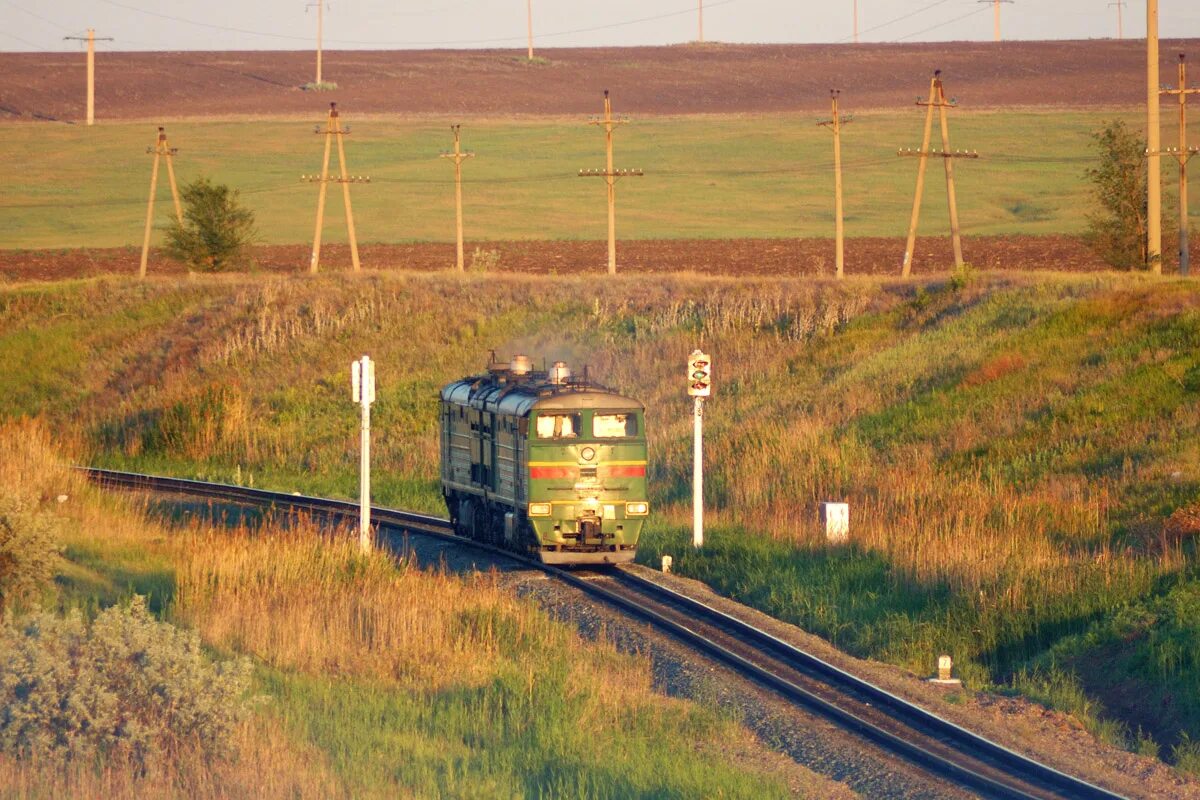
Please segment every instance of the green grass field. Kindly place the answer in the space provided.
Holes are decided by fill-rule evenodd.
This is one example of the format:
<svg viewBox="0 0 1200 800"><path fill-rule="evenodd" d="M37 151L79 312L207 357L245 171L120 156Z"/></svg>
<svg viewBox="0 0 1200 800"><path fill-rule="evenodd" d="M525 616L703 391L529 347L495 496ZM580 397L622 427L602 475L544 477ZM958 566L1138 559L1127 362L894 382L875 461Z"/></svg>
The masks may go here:
<svg viewBox="0 0 1200 800"><path fill-rule="evenodd" d="M777 115L638 118L618 131L616 166L646 169L646 177L622 180L618 188L618 232L622 238L718 238L832 236L832 136L812 116ZM3 152L21 168L0 187L0 247L36 249L141 245L155 125L121 123L95 126L8 125ZM600 179L577 177L578 169L604 167L603 135L585 119L464 120L464 146L478 155L464 166L466 235L470 239L602 239L606 235L604 191ZM957 113L952 118L952 148L979 150L983 159L957 163L957 186L964 229L968 234L1075 233L1084 228L1088 188L1082 174L1092 160L1090 133L1119 113L1026 111ZM324 139L312 133L316 119L287 122L180 122L168 127L182 182L204 174L238 189L256 214L266 243L308 242L313 234L317 188L299 176L319 172ZM372 184L351 187L360 241L453 240L453 169L438 153L450 146L449 121L350 117L346 146L350 174L371 176ZM924 114L914 106L909 112L860 114L844 133L847 236L904 236L911 208L917 161L895 155L899 147L919 148ZM946 229L945 192L940 163L931 163L922 227L924 233L942 233ZM345 241L339 186L330 191L326 241ZM167 220L171 203L163 169L156 213L159 227ZM1169 199L1175 173L1168 163L1164 168ZM1174 141L1168 126L1163 141Z"/></svg>

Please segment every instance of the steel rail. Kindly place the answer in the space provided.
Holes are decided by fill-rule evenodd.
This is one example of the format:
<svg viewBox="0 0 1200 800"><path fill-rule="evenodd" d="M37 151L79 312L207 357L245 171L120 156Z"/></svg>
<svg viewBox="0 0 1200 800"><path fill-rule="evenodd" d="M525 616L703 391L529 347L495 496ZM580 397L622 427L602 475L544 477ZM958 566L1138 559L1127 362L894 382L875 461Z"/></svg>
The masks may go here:
<svg viewBox="0 0 1200 800"><path fill-rule="evenodd" d="M891 732L827 700L630 597L562 569L550 566L501 548L454 535L451 523L443 518L383 507L372 507L372 517L381 525L450 541L506 558L539 571L648 623L786 697L929 772L993 797L1029 799L1046 797L996 779ZM645 594L723 629L727 634L799 672L816 677L840 695L858 695L919 736L929 737L958 751L971 760L988 762L1022 783L1049 788L1059 796L1084 800L1125 800L1120 795L1074 777L1004 747L874 685L745 622L623 568L613 568L607 574ZM333 517L355 519L360 507L354 502L200 481L92 468L80 468L92 480L104 486L205 497L239 503L300 509Z"/></svg>

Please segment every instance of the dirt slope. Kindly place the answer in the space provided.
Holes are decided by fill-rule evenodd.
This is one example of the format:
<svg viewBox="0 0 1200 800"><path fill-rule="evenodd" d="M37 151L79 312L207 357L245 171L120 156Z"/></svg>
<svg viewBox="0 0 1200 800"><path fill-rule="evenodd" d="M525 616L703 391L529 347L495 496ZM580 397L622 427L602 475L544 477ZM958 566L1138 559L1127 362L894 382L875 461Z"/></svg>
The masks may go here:
<svg viewBox="0 0 1200 800"><path fill-rule="evenodd" d="M97 114L99 119L160 119L202 116L307 114L335 99L356 113L502 114L575 114L596 112L601 90L611 88L619 111L629 113L721 113L824 110L830 87L842 87L847 104L857 109L904 107L925 91L931 70L944 69L949 92L971 108L1006 106L1111 106L1144 103L1144 43L1134 40L1048 42L833 45L692 45L628 48L545 49L538 52L548 63L528 64L517 50L355 51L326 52L324 76L340 86L336 92L307 92L298 88L314 75L314 53L277 51L97 53ZM0 54L0 119L80 120L84 112L84 54ZM1164 41L1164 76L1169 76L1177 51L1195 49L1199 41Z"/></svg>

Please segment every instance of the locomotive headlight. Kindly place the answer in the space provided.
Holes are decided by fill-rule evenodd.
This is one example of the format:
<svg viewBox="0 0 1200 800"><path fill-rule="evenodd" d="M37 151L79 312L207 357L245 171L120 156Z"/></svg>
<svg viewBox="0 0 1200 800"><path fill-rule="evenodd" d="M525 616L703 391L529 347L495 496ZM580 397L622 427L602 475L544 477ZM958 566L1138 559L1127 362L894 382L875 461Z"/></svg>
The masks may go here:
<svg viewBox="0 0 1200 800"><path fill-rule="evenodd" d="M538 502L534 503L530 503L528 507L528 516L533 517L545 517L551 515L552 508L552 504L547 502Z"/></svg>
<svg viewBox="0 0 1200 800"><path fill-rule="evenodd" d="M648 515L649 505L648 507L648 502L630 502L626 504L626 516L643 516Z"/></svg>
<svg viewBox="0 0 1200 800"><path fill-rule="evenodd" d="M594 448L590 447L584 447L580 452L581 458L585 461L590 461L595 458L596 452Z"/></svg>

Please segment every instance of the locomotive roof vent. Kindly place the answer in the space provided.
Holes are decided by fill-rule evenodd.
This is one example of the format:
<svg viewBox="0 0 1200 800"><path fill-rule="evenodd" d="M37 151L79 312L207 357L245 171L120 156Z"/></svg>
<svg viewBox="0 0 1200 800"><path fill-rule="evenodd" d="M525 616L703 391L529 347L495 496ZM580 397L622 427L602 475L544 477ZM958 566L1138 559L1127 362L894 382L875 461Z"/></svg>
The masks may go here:
<svg viewBox="0 0 1200 800"><path fill-rule="evenodd" d="M554 384L561 385L567 384L571 377L571 372L565 361L555 361L549 372L549 381Z"/></svg>
<svg viewBox="0 0 1200 800"><path fill-rule="evenodd" d="M528 356L522 355L514 355L511 360L510 367L511 374L515 376L524 376L530 374L533 366L532 361Z"/></svg>

